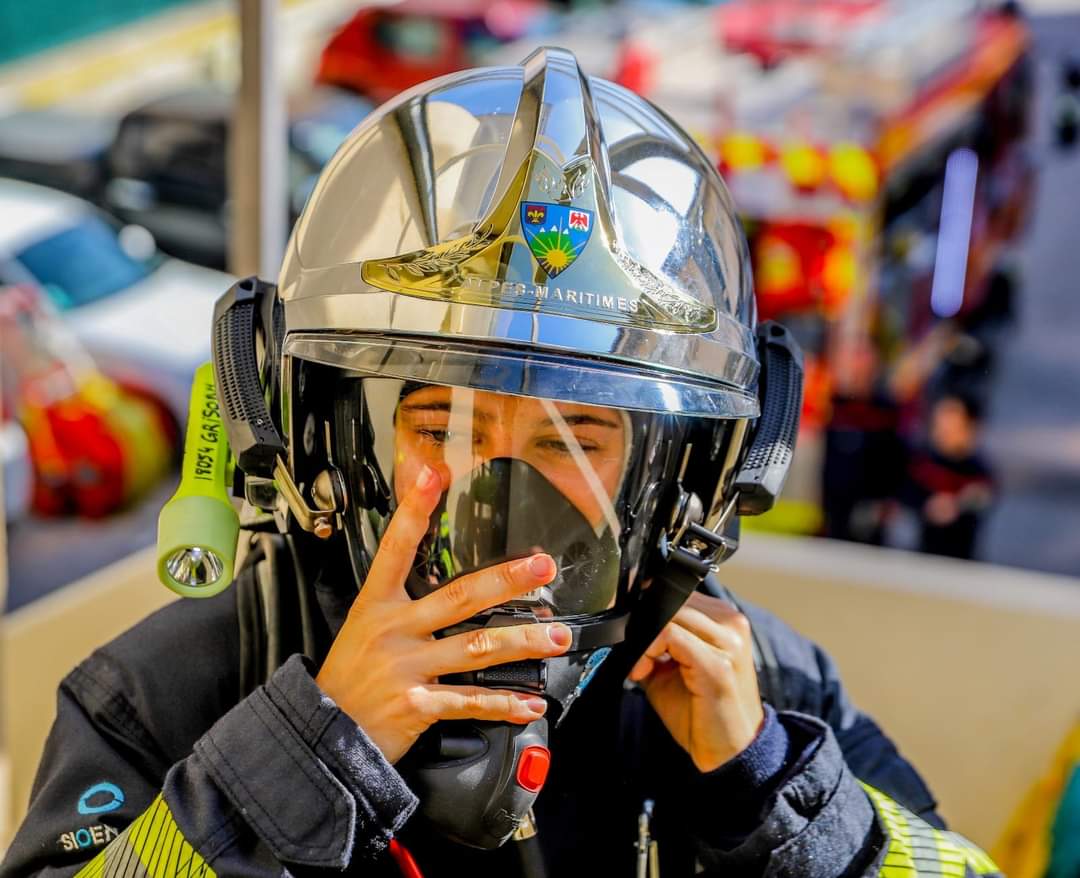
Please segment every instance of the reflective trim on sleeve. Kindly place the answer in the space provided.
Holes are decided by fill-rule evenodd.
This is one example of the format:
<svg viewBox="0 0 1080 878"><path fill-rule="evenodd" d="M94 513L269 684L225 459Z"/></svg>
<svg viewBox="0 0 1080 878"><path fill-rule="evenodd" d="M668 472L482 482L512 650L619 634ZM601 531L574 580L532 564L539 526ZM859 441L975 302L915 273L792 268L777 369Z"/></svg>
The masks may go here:
<svg viewBox="0 0 1080 878"><path fill-rule="evenodd" d="M74 878L216 878L216 874L185 838L175 822L168 806L159 794L143 814L81 870Z"/></svg>
<svg viewBox="0 0 1080 878"><path fill-rule="evenodd" d="M888 835L888 847L878 875L882 878L967 878L974 876L992 876L1003 878L1002 873L983 851L959 835L934 828L881 792L862 783Z"/></svg>

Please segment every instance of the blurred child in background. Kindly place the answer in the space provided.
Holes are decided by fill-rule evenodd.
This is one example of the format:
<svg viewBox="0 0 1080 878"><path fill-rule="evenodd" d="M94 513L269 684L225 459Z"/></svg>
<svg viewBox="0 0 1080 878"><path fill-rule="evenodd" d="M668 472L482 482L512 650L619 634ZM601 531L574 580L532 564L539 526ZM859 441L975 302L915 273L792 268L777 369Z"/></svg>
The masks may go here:
<svg viewBox="0 0 1080 878"><path fill-rule="evenodd" d="M959 558L973 558L978 529L985 511L993 501L994 489L992 473L978 450L983 408L973 395L954 391L944 393L931 405L926 445L913 449L909 458L906 484L900 499L916 513L920 524L919 550Z"/></svg>

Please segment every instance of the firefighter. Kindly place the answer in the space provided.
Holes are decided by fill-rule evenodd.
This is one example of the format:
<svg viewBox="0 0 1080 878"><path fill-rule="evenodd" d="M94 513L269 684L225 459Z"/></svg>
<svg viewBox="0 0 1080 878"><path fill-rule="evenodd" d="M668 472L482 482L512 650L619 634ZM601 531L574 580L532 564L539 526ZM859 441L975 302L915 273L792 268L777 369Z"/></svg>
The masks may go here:
<svg viewBox="0 0 1080 878"><path fill-rule="evenodd" d="M801 355L781 326L757 325L745 240L721 179L689 137L649 103L612 83L584 77L569 52L544 48L516 67L468 70L413 89L372 115L349 138L322 176L293 234L277 285L243 280L219 302L214 327L214 372L223 423L257 536L233 589L167 607L90 657L66 678L26 818L5 860L5 875L631 875L842 875L997 874L982 852L944 829L926 785L871 719L851 705L826 655L771 616L725 594L712 570L736 548L739 516L766 510L782 485L800 409ZM222 579L220 557L181 545L163 567L186 590Z"/></svg>

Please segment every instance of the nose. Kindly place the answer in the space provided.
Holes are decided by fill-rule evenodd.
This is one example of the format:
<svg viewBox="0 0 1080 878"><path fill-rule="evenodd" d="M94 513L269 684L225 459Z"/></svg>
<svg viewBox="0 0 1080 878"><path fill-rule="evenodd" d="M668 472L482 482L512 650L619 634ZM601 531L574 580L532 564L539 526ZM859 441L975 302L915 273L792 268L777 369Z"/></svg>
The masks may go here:
<svg viewBox="0 0 1080 878"><path fill-rule="evenodd" d="M485 463L496 458L511 458L516 456L513 439L513 432L509 424L500 422L491 424L483 431L483 435L479 443L478 463Z"/></svg>
<svg viewBox="0 0 1080 878"><path fill-rule="evenodd" d="M520 457L520 449L516 449L511 427L500 420L477 419L473 422L471 435L458 433L457 440L449 443L440 462L446 472L445 485L478 469L495 459Z"/></svg>

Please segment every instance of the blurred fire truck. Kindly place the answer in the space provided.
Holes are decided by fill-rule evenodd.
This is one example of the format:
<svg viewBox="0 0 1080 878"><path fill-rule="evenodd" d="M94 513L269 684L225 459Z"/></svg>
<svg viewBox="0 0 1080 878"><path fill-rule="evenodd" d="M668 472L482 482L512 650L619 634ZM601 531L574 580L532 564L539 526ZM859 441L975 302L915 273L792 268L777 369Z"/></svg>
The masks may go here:
<svg viewBox="0 0 1080 878"><path fill-rule="evenodd" d="M705 13L630 35L623 45L618 79L654 100L695 131L706 151L715 156L744 220L751 246L760 318L779 318L797 334L807 356L806 396L797 467L784 502L768 524L777 530L821 530L824 435L837 418L896 434L952 331L1008 316L1011 281L1003 271L1009 246L1023 228L1033 194L1034 172L1026 147L1032 94L1029 31L1014 4L992 6L973 0L737 0ZM891 381L891 405L874 403L884 375Z"/></svg>

